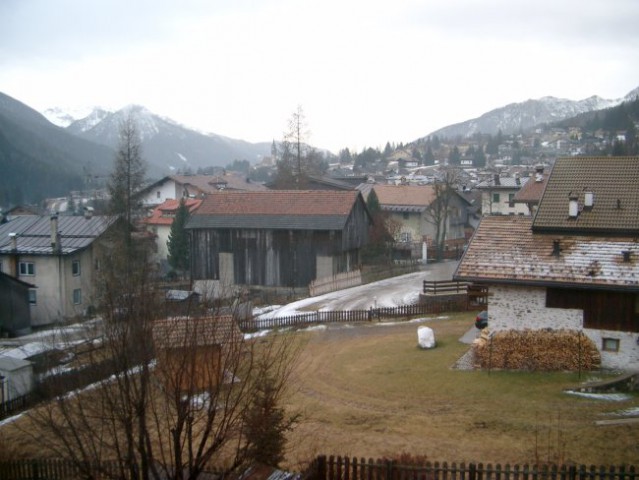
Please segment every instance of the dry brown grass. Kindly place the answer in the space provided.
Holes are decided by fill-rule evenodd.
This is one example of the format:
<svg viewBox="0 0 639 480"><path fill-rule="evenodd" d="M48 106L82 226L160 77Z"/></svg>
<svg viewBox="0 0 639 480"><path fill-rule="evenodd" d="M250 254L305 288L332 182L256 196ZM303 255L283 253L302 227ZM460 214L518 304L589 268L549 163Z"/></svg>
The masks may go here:
<svg viewBox="0 0 639 480"><path fill-rule="evenodd" d="M309 338L298 372L295 393L289 397L289 408L303 413L303 420L290 439L288 461L296 467L319 453L363 457L395 457L399 454L426 455L432 460L507 463L558 463L615 464L639 462L639 424L605 427L595 426L594 420L609 418L609 413L639 405L639 399L617 402L586 399L563 393L564 389L602 374L549 373L462 371L450 368L470 347L459 342L459 337L471 326L474 314L457 314L445 319L434 319L427 324L436 332L437 348L423 351L417 347L417 325L412 323L395 326L364 326L348 329L332 329L303 334Z"/></svg>
<svg viewBox="0 0 639 480"><path fill-rule="evenodd" d="M295 333L290 337L304 345L286 405L291 412L303 414L301 420L289 438L286 466L302 470L317 454L396 458L401 454L448 462L521 463L639 464L639 425L596 426L594 422L620 410L639 407L639 397L617 403L567 395L563 390L594 377L603 378L603 374L550 373L465 371L450 368L470 347L457 341L472 324L474 314L457 314L430 320L426 323L435 331L437 347L429 351L417 348L417 323L387 326L374 324ZM0 445L18 446L19 457L39 457L41 450L12 424L0 428ZM27 428L25 418L15 423Z"/></svg>

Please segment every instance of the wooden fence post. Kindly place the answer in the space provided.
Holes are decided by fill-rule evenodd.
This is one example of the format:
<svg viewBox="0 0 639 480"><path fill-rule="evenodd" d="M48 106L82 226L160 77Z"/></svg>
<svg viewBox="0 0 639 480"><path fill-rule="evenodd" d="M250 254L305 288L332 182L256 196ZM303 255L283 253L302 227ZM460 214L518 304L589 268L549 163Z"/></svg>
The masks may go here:
<svg viewBox="0 0 639 480"><path fill-rule="evenodd" d="M477 476L476 466L474 463L470 463L469 465L468 474L468 480L477 480L476 476Z"/></svg>
<svg viewBox="0 0 639 480"><path fill-rule="evenodd" d="M326 455L322 455L316 458L316 466L314 474L314 479L317 480L326 480Z"/></svg>
<svg viewBox="0 0 639 480"><path fill-rule="evenodd" d="M387 460L386 463L386 480L392 480L393 478L393 461L391 460Z"/></svg>

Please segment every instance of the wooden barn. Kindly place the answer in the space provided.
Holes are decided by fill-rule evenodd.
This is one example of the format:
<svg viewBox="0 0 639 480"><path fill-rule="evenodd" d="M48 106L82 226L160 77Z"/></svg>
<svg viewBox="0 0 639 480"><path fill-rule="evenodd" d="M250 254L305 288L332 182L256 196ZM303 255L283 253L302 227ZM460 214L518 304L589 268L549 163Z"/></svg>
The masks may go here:
<svg viewBox="0 0 639 480"><path fill-rule="evenodd" d="M358 191L293 191L282 190L255 192L219 192L207 196L200 207L190 218L186 227L191 232L191 271L193 280L214 280L225 286L237 285L297 288L306 287L312 280L358 269L360 262L360 250L368 241L369 227L372 221L362 196Z"/></svg>

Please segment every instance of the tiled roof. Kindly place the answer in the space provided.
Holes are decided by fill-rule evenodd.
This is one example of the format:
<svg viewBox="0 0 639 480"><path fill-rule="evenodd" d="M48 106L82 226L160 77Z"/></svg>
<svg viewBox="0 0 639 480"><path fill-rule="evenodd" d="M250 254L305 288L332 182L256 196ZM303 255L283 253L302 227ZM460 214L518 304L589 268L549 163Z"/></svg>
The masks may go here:
<svg viewBox="0 0 639 480"><path fill-rule="evenodd" d="M538 176L534 176L527 181L515 195L513 201L516 203L539 204L547 184L548 174L541 174Z"/></svg>
<svg viewBox="0 0 639 480"><path fill-rule="evenodd" d="M236 322L231 314L207 317L176 317L163 319L155 321L153 325L153 338L157 348L187 348L238 343L242 340L242 335Z"/></svg>
<svg viewBox="0 0 639 480"><path fill-rule="evenodd" d="M247 180L246 176L233 173L229 173L225 175L173 175L169 177L179 184L187 186L191 186L203 193L211 193L219 190L222 188L229 190L254 191L263 191L267 189L263 184L249 181Z"/></svg>
<svg viewBox="0 0 639 480"><path fill-rule="evenodd" d="M639 234L639 157L571 157L557 159L547 183L533 226L536 231L569 232L634 235ZM576 218L569 218L569 198L571 194L577 196L579 213ZM594 202L592 208L584 207L585 192L593 192Z"/></svg>
<svg viewBox="0 0 639 480"><path fill-rule="evenodd" d="M144 220L146 224L153 225L163 225L168 226L172 225L175 215L181 200L171 199L164 202L153 210L152 215ZM185 203L189 211L192 212L199 207L202 202L202 199L185 199Z"/></svg>
<svg viewBox="0 0 639 480"><path fill-rule="evenodd" d="M259 192L218 192L207 196L197 210L188 220L186 228L256 228L313 229L321 230L341 229L348 218L359 195L358 191L286 190L274 190Z"/></svg>
<svg viewBox="0 0 639 480"><path fill-rule="evenodd" d="M455 273L455 279L490 283L531 284L599 288L605 288L639 290L639 243L625 237L608 236L556 235L533 233L531 228L532 218L525 216L492 216L483 217ZM558 241L559 255L553 255L554 241ZM624 261L624 251L629 252L629 261Z"/></svg>
<svg viewBox="0 0 639 480"><path fill-rule="evenodd" d="M53 248L51 242L51 216L41 216L29 215L27 216L16 216L7 223L0 225L0 254L7 254L12 253L13 249L10 233L16 233L18 254L53 255ZM118 218L114 216L93 216L89 218L78 216L58 216L58 230L60 237L60 251L63 255L70 254L87 247L110 227Z"/></svg>
<svg viewBox="0 0 639 480"><path fill-rule="evenodd" d="M392 209L393 206L396 211L398 207L412 207L406 209L414 211L416 206L420 211L424 209L434 201L435 197L435 191L432 185L417 186L409 185L375 185L373 189L377 196L382 209Z"/></svg>

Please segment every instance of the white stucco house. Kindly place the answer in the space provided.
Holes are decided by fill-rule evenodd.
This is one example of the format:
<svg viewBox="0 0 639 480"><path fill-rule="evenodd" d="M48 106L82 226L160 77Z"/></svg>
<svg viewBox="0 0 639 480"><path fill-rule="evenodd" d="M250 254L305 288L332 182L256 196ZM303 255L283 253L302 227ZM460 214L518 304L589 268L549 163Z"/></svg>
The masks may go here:
<svg viewBox="0 0 639 480"><path fill-rule="evenodd" d="M376 185L372 188L377 196L382 211L386 212L391 220L399 226L395 240L398 246L405 245L407 249L413 251L412 258L421 256L424 241L430 246L436 237L436 224L431 209L438 200L435 186L431 184L427 185L413 185L401 184L399 185ZM442 231L446 232L444 241L447 247L462 250L466 240L466 230L469 225L468 214L470 202L455 190L448 201L447 213L439 216Z"/></svg>
<svg viewBox="0 0 639 480"><path fill-rule="evenodd" d="M479 183L476 188L482 192L482 213L484 216L489 215L524 215L528 214L528 210L525 204L515 202L515 198L520 189L529 181L529 177L509 176L502 176L496 174L490 179Z"/></svg>
<svg viewBox="0 0 639 480"><path fill-rule="evenodd" d="M29 291L29 298L31 321L33 327L48 325L85 314L89 306L94 306L95 298L95 277L100 268L102 242L107 231L115 224L117 217L111 216L95 216L88 214L84 216L46 216L34 215L16 216L0 226L0 269L6 274L16 278L33 286Z"/></svg>

